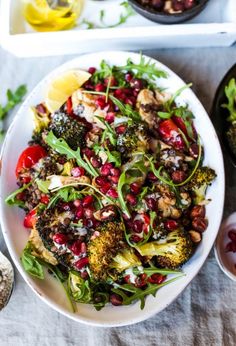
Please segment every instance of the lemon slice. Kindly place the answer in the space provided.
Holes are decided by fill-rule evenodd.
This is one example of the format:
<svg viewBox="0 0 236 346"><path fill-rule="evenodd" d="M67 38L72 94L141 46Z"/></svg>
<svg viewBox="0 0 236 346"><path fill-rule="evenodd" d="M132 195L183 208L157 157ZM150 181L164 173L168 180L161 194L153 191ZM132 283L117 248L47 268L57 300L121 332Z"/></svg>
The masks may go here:
<svg viewBox="0 0 236 346"><path fill-rule="evenodd" d="M73 92L80 88L91 76L91 74L85 71L81 70L69 70L51 81L46 90L46 94L45 103L48 109L52 113L59 109L67 100L71 96Z"/></svg>

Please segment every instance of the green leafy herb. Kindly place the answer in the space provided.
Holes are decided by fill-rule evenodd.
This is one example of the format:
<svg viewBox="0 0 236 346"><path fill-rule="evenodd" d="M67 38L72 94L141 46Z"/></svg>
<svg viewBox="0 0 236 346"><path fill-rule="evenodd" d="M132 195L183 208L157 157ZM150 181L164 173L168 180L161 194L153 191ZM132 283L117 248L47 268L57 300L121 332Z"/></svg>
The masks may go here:
<svg viewBox="0 0 236 346"><path fill-rule="evenodd" d="M80 191L77 191L74 187L68 186L67 187L63 187L51 198L49 203L47 207L47 209L50 208L56 204L59 199L63 200L64 202L68 202L73 201L77 199L81 199L82 197L82 195Z"/></svg>
<svg viewBox="0 0 236 346"><path fill-rule="evenodd" d="M48 193L49 192L48 188L50 184L50 181L48 180L45 181L41 179L36 179L35 182L37 185L39 190L44 193Z"/></svg>
<svg viewBox="0 0 236 346"><path fill-rule="evenodd" d="M229 83L229 84L225 86L225 94L228 100L228 103L222 104L222 107L227 109L228 110L230 115L229 116L227 119L229 122L235 122L236 120L236 82L234 78L232 78Z"/></svg>
<svg viewBox="0 0 236 346"><path fill-rule="evenodd" d="M22 102L23 98L25 95L27 91L27 89L25 85L22 85L18 87L14 92L9 89L7 91L7 102L5 106L0 105L0 124L1 126L0 135L3 136L4 132L3 128L2 130L3 125L3 121L7 116L9 111L13 109L15 106L21 102Z"/></svg>
<svg viewBox="0 0 236 346"><path fill-rule="evenodd" d="M124 117L125 116L126 116L134 120L139 121L141 120L141 118L138 112L133 109L131 105L127 104L124 104L118 99L112 95L109 95L109 97L112 101L119 109Z"/></svg>
<svg viewBox="0 0 236 346"><path fill-rule="evenodd" d="M23 251L21 258L21 262L25 271L31 275L40 279L44 279L44 276L43 267L38 258L31 254L32 250L30 243L28 242L26 246Z"/></svg>
<svg viewBox="0 0 236 346"><path fill-rule="evenodd" d="M167 73L163 71L158 69L155 62L151 63L151 59L147 60L144 56L141 55L139 64L134 64L130 58L127 61L126 65L122 66L116 67L116 69L124 71L129 71L134 73L136 78L144 78L147 76L150 80L155 81L155 78L165 78L167 77Z"/></svg>
<svg viewBox="0 0 236 346"><path fill-rule="evenodd" d="M143 309L145 305L145 297L151 294L155 296L157 292L160 288L165 286L177 280L183 276L184 275L179 275L179 276L164 282L158 285L156 284L147 283L147 288L143 289L135 287L134 285L130 284L117 285L118 288L113 288L112 291L116 294L120 295L123 301L122 305L129 305L135 301L140 299L140 308ZM129 295L126 294L125 291L129 292Z"/></svg>
<svg viewBox="0 0 236 346"><path fill-rule="evenodd" d="M115 146L117 142L117 136L115 131L105 119L99 116L96 116L96 118L100 120L105 126L107 131L106 130L106 135L107 135L111 143L111 144Z"/></svg>
<svg viewBox="0 0 236 346"><path fill-rule="evenodd" d="M93 147L94 150L96 155L100 152L104 152L107 156L107 161L115 164L115 167L120 167L122 162L121 161L121 156L120 152L119 152L115 150L110 151L110 150L107 146L105 147L100 146L102 145L95 144Z"/></svg>
<svg viewBox="0 0 236 346"><path fill-rule="evenodd" d="M117 22L113 24L109 25L105 23L106 12L102 9L99 13L99 19L100 23L101 24L97 25L86 19L82 19L84 20L80 23L87 25L87 29L93 29L97 28L101 29L108 28L114 28L119 26L127 22L127 21L131 16L135 15L135 13L130 6L127 1L120 3L120 6L124 7L124 12L120 14L120 16Z"/></svg>
<svg viewBox="0 0 236 346"><path fill-rule="evenodd" d="M53 149L59 153L67 156L68 159L76 159L77 163L85 169L88 173L94 177L95 177L99 176L95 168L91 165L90 165L82 159L80 152L80 148L79 148L75 151L71 149L64 139L60 138L58 138L54 135L52 131L51 130L45 139L45 142Z"/></svg>
<svg viewBox="0 0 236 346"><path fill-rule="evenodd" d="M9 205L20 205L20 206L24 205L24 203L18 199L17 200L17 195L19 194L28 188L32 183L33 182L31 182L27 184L22 186L22 187L18 189L13 192L5 199L5 203L7 203Z"/></svg>

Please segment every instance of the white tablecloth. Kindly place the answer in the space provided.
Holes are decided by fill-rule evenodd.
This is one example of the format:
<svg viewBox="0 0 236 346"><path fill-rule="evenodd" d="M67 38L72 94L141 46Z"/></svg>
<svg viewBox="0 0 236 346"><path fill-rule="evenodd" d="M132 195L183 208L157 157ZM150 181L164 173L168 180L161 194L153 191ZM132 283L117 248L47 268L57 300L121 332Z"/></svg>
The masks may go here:
<svg viewBox="0 0 236 346"><path fill-rule="evenodd" d="M16 279L14 292L8 305L0 314L0 346L62 346L77 345L81 346L104 345L144 346L159 345L208 346L223 345L230 346L236 345L236 285L221 272L212 252L199 274L177 300L161 313L146 321L135 325L119 328L101 328L86 326L72 321L52 310L39 299L31 290L16 271ZM194 83L193 89L208 111L210 110L216 88L221 79L226 72L236 61L236 47L229 48L205 49L184 49L158 50L145 52L166 64L181 76L185 81ZM7 88L16 88L19 84L26 83L29 91L53 68L70 59L70 57L59 57L24 59L18 59L0 49L0 102L4 100L4 95ZM226 159L227 186L226 193L225 216L236 209L236 172ZM7 253L3 240L0 234L0 247L6 255ZM14 114L11 114L10 122Z"/></svg>

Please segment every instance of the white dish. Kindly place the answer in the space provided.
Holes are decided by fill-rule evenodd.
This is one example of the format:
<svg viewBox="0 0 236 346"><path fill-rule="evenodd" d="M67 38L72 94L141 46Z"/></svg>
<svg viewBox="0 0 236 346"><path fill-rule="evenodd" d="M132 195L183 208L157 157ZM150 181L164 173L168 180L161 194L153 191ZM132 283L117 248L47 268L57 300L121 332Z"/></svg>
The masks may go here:
<svg viewBox="0 0 236 346"><path fill-rule="evenodd" d="M203 237L203 241L199 245L195 254L184 267L186 276L160 290L155 298L151 296L147 298L145 309L141 311L139 303L124 307L107 306L100 312L96 311L93 306L78 304L78 314L70 312L66 298L58 283L49 275L45 281L34 279L26 274L20 263L20 255L28 239L28 232L22 225L24 212L18 208L5 205L4 200L9 193L16 188L15 173L15 165L19 155L26 146L31 136L33 128L33 121L30 116L29 107L41 102L44 98L45 85L55 76L66 70L73 68L79 68L86 69L90 66L98 67L101 60L105 58L110 63L118 65L124 64L129 56L134 62L139 63L140 55L132 53L117 51L97 53L81 56L59 67L47 76L35 87L19 110L6 136L2 152L2 176L0 184L1 190L1 197L0 216L4 237L13 260L21 274L27 283L40 298L50 306L59 312L76 321L99 326L119 326L131 324L144 320L159 312L169 305L184 289L191 281L198 272L209 254L216 237L221 220L224 201L224 171L222 153L217 136L206 112L198 99L190 89L184 91L177 100L181 103L188 102L190 108L196 116L195 123L197 129L201 136L205 151L205 163L217 171L217 179L209 189L207 195L212 201L207 207L207 216L209 220L209 226ZM185 84L179 77L164 65L152 59L160 69L167 72L169 76L167 79L159 79L159 86L167 88L172 93Z"/></svg>
<svg viewBox="0 0 236 346"><path fill-rule="evenodd" d="M231 279L236 282L236 253L230 252L226 252L226 247L230 240L228 236L228 232L232 229L236 229L236 211L229 216L229 217L224 220L221 226L215 243L214 250L217 261L220 267L225 274Z"/></svg>
<svg viewBox="0 0 236 346"><path fill-rule="evenodd" d="M16 55L22 57L55 55L81 53L96 51L116 49L133 50L160 48L181 47L214 46L231 46L236 40L236 4L235 0L210 0L203 12L193 19L185 23L176 25L163 25L154 23L137 14L129 19L125 24L116 28L98 29L93 29L89 30L79 27L72 30L60 32L40 33L33 30L30 27L25 21L21 12L21 0L1 0L0 13L0 41L4 48ZM110 0L102 1L86 0L84 10L82 14L81 21L85 18L90 21L97 24L99 23L99 13L102 8L106 13L106 23L111 24L116 23L122 10L120 4L123 0Z"/></svg>

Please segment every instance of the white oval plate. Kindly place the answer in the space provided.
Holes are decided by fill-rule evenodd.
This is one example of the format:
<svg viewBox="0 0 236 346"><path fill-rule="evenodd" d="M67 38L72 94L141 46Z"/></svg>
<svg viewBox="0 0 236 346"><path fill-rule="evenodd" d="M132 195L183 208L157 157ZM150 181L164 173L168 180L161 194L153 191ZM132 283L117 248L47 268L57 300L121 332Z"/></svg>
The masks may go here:
<svg viewBox="0 0 236 346"><path fill-rule="evenodd" d="M224 200L224 192L225 180L222 153L217 136L206 112L194 93L189 89L184 91L178 99L181 104L186 101L196 118L195 123L197 129L201 136L205 151L205 163L217 171L217 179L209 189L207 197L213 200L207 207L207 216L209 220L209 226L203 237L202 241L193 257L184 267L186 276L171 284L166 286L158 291L156 297L151 296L147 298L144 310L140 310L140 303L138 302L132 305L119 307L107 306L98 313L92 305L78 304L78 313L71 313L65 295L60 286L49 274L45 280L34 279L25 273L20 262L20 256L28 237L28 231L23 227L22 223L24 212L18 208L5 205L4 200L7 195L16 188L15 167L18 157L31 137L33 126L33 122L28 108L43 101L45 88L52 78L69 69L76 68L86 69L91 66L99 67L100 61L105 58L110 64L124 65L129 57L138 64L141 55L127 52L115 51L90 54L81 56L67 63L56 69L42 80L32 91L19 110L7 134L2 151L2 166L0 218L4 237L10 253L19 271L27 283L42 300L57 311L76 321L98 326L120 326L132 324L146 319L159 312L169 305L184 289L199 271L210 251L214 242L221 222ZM166 88L172 93L186 84L179 77L164 65L155 60L151 60L161 69L168 73L168 79L159 79L159 85Z"/></svg>

